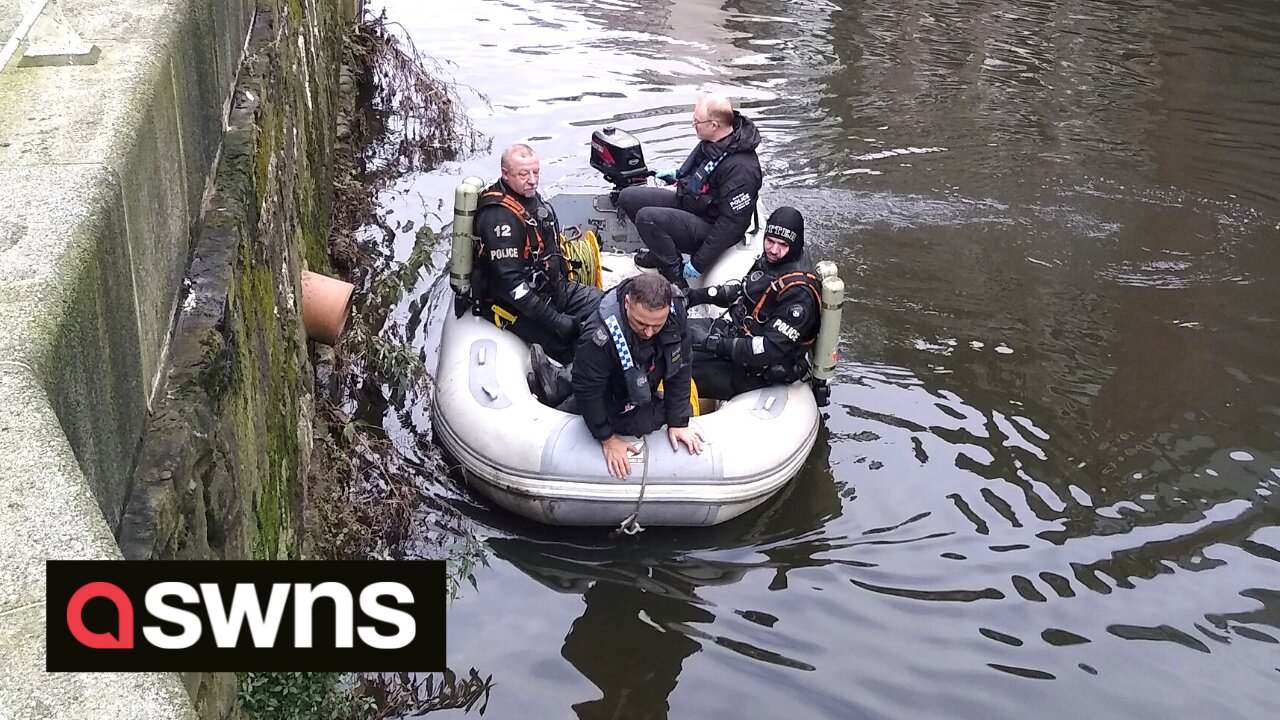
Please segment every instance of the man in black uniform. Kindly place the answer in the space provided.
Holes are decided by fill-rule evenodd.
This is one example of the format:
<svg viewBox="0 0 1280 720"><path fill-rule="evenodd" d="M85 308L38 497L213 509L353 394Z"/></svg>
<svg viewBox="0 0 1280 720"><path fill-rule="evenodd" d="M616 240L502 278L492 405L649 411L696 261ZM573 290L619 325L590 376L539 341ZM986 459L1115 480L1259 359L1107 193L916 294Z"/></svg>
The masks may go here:
<svg viewBox="0 0 1280 720"><path fill-rule="evenodd" d="M573 397L559 405L560 409L581 414L591 434L600 442L609 473L618 478L627 478L630 470L628 454L640 451L620 436L643 436L665 425L673 451L683 442L691 453L701 453L703 440L697 430L688 427L691 414L689 346L684 301L666 280L654 274L642 274L605 293L598 309L587 322L577 348L571 378ZM545 361L534 358L534 373L541 376L558 371ZM656 390L660 380L665 390L660 398Z"/></svg>
<svg viewBox="0 0 1280 720"><path fill-rule="evenodd" d="M553 358L566 362L571 356L583 322L595 312L602 291L566 279L567 264L559 245L560 228L553 208L538 195L539 161L533 150L526 144L513 144L504 151L501 161L501 178L480 195L474 229L480 240L473 278L474 312L515 333L526 342L542 344Z"/></svg>
<svg viewBox="0 0 1280 720"><path fill-rule="evenodd" d="M698 318L689 321L694 353L693 377L700 396L724 400L746 391L778 383L789 383L805 378L810 373L809 352L818 332L821 282L804 250L803 218L795 208L781 207L772 213L765 229L764 252L741 281L688 292L689 306L711 303L728 309L717 319Z"/></svg>
<svg viewBox="0 0 1280 720"><path fill-rule="evenodd" d="M751 224L762 183L762 172L756 152L761 138L753 122L733 109L728 98L712 93L700 99L694 108L692 124L700 141L679 169L657 173L657 177L677 186L674 193L662 188L634 186L623 189L617 201L637 229L647 248L636 255L636 264L642 267L657 268L668 280L687 288L687 279L698 277L709 269L726 249L740 241ZM681 253L691 254L688 260L683 259Z"/></svg>

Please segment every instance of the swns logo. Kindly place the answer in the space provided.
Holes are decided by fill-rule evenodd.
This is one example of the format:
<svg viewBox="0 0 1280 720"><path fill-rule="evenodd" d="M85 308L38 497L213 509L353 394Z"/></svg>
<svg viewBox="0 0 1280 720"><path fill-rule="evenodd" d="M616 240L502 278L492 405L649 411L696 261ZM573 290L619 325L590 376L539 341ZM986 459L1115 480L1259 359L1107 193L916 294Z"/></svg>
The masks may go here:
<svg viewBox="0 0 1280 720"><path fill-rule="evenodd" d="M47 671L356 671L443 670L445 666L445 567L438 561L355 562L279 561L48 561L47 565Z"/></svg>

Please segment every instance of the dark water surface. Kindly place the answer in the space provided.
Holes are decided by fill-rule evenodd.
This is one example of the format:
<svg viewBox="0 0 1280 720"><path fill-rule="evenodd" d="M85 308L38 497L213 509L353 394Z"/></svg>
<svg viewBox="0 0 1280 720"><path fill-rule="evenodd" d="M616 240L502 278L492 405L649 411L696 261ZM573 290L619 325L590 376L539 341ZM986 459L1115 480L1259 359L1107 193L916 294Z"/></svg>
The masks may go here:
<svg viewBox="0 0 1280 720"><path fill-rule="evenodd" d="M839 261L852 301L846 307L839 379L817 449L783 497L736 521L710 530L649 530L634 539L532 526L451 487L488 539L491 564L449 609L449 664L494 674L490 718L1271 718L1280 692L1280 141L1280 19L1275 2L1063 1L578 0L444 3L401 0L386 5L424 51L453 63L455 77L490 96L491 108L473 98L472 117L499 150L511 141L531 141L543 159L544 187L585 177L590 131L614 123L640 136L652 167L675 165L692 144L689 110L699 90L724 90L759 124L772 205L791 203L805 211L814 255ZM497 176L497 152L406 180L408 196L386 201L394 219L448 214L461 175ZM424 349L437 342L428 313L402 312L407 334Z"/></svg>

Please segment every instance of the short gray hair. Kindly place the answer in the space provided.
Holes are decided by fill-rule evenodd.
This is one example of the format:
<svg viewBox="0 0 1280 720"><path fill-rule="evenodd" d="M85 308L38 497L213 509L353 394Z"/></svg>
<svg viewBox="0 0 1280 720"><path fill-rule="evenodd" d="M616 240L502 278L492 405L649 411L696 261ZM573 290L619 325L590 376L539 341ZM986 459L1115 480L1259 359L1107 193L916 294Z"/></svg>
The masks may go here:
<svg viewBox="0 0 1280 720"><path fill-rule="evenodd" d="M511 168L511 163L516 157L523 158L536 157L536 154L532 147L523 143L514 143L506 148L501 157L501 168L505 170Z"/></svg>

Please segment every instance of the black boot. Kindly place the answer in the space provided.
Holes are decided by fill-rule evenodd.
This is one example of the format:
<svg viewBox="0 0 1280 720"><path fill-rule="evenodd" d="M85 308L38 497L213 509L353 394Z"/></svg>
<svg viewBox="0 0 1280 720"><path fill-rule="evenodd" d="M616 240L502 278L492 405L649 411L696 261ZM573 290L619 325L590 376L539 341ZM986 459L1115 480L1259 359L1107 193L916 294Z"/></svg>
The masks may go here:
<svg viewBox="0 0 1280 720"><path fill-rule="evenodd" d="M661 268L659 272L665 278L683 294L687 294L689 290L688 280L683 275L683 266L668 268Z"/></svg>
<svg viewBox="0 0 1280 720"><path fill-rule="evenodd" d="M551 407L556 407L565 401L572 392L569 369L555 364L549 359L541 345L536 343L530 346L530 360L531 370L529 374L530 388L539 401Z"/></svg>
<svg viewBox="0 0 1280 720"><path fill-rule="evenodd" d="M660 263L652 251L645 249L636 252L633 259L635 264L638 268L649 269L654 269L658 268Z"/></svg>

